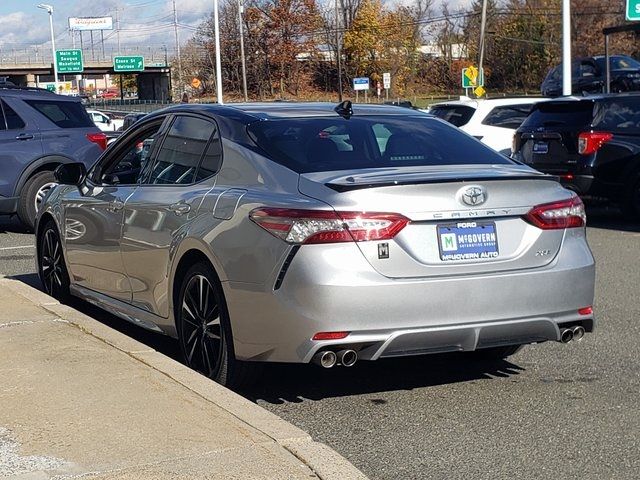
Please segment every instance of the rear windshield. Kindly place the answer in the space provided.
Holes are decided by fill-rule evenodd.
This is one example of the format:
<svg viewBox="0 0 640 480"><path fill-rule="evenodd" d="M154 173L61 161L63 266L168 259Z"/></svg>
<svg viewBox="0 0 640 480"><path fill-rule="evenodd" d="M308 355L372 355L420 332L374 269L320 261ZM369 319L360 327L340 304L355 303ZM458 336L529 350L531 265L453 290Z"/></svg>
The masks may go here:
<svg viewBox="0 0 640 480"><path fill-rule="evenodd" d="M64 128L95 127L93 122L80 102L45 100L25 100L26 103L35 109L59 127Z"/></svg>
<svg viewBox="0 0 640 480"><path fill-rule="evenodd" d="M368 116L349 118L293 118L262 121L249 125L248 132L257 145L263 149L271 159L299 173L390 167L474 164L511 164L510 160L487 147L478 141L441 121L424 116Z"/></svg>
<svg viewBox="0 0 640 480"><path fill-rule="evenodd" d="M609 58L610 67L612 70L629 69L640 69L640 63L634 59L630 57L622 56L614 56ZM595 60L598 66L601 70L605 69L605 57L600 57Z"/></svg>
<svg viewBox="0 0 640 480"><path fill-rule="evenodd" d="M475 108L463 105L436 105L429 108L429 113L450 123L458 127L460 127L467 124L475 112Z"/></svg>
<svg viewBox="0 0 640 480"><path fill-rule="evenodd" d="M543 102L535 105L532 111L522 124L522 127L534 127L543 126L547 127L560 126L569 126L582 127L590 124L592 119L594 103L591 101L572 101L568 102Z"/></svg>

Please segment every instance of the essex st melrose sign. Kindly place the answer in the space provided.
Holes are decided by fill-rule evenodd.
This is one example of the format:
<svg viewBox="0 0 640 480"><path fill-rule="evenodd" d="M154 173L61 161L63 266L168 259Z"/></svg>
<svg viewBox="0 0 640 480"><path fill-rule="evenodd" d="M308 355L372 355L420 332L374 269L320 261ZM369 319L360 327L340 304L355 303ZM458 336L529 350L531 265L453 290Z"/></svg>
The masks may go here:
<svg viewBox="0 0 640 480"><path fill-rule="evenodd" d="M83 66L83 60L82 51L79 49L69 49L65 50L56 50L56 62L58 73L82 73L84 69Z"/></svg>
<svg viewBox="0 0 640 480"><path fill-rule="evenodd" d="M144 56L115 56L113 64L115 72L127 72L144 71Z"/></svg>

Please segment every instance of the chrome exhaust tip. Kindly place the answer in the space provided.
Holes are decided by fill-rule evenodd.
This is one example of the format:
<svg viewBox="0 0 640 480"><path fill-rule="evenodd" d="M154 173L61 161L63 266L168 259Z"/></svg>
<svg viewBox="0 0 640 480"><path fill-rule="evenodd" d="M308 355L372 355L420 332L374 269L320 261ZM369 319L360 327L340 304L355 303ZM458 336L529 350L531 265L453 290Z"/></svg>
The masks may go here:
<svg viewBox="0 0 640 480"><path fill-rule="evenodd" d="M572 329L570 328L565 328L560 331L560 342L565 344L570 342L574 337L574 333Z"/></svg>
<svg viewBox="0 0 640 480"><path fill-rule="evenodd" d="M579 341L584 337L585 331L584 327L578 325L572 328L573 338L574 341Z"/></svg>
<svg viewBox="0 0 640 480"><path fill-rule="evenodd" d="M332 368L337 362L337 355L332 351L319 351L313 356L312 361L316 364L324 368Z"/></svg>
<svg viewBox="0 0 640 480"><path fill-rule="evenodd" d="M345 349L347 350L342 350L338 352L337 356L338 356L339 363L345 367L350 367L354 365L358 360L358 356L356 351L349 349Z"/></svg>

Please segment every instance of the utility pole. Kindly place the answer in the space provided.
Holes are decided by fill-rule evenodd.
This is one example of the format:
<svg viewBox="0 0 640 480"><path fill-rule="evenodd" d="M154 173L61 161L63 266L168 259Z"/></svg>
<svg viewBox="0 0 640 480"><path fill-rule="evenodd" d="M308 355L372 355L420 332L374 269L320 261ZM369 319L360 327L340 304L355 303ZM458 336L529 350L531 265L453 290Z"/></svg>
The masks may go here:
<svg viewBox="0 0 640 480"><path fill-rule="evenodd" d="M180 48L179 41L178 24L178 20L176 6L176 1L174 0L172 2L173 6L174 24L174 30L175 40L176 52L178 67L177 77L178 85L178 89L181 90L182 88L182 78L181 80L182 73L182 69Z"/></svg>
<svg viewBox="0 0 640 480"><path fill-rule="evenodd" d="M244 8L243 5L242 0L238 0L239 31L240 41L240 48L242 68L243 86L244 101L248 102L247 84L246 67L243 32L243 12Z"/></svg>
<svg viewBox="0 0 640 480"><path fill-rule="evenodd" d="M120 32L119 10L117 6L115 9L116 21L116 27L117 45L117 49L119 55L121 53Z"/></svg>
<svg viewBox="0 0 640 480"><path fill-rule="evenodd" d="M563 68L562 66L563 74L563 96L569 96L572 94L571 61L571 29L570 6L570 0L563 0L562 5L562 11L563 17L562 21L563 41Z"/></svg>
<svg viewBox="0 0 640 480"><path fill-rule="evenodd" d="M223 104L222 83L221 58L220 46L219 21L218 0L213 0L214 20L214 31L216 54L216 83L217 101L219 104Z"/></svg>
<svg viewBox="0 0 640 480"><path fill-rule="evenodd" d="M336 48L337 63L338 77L338 88L339 102L343 101L342 73L341 62L340 32L339 31L339 11L338 4L339 0L335 0L335 15L336 19L335 22L335 26L336 34L335 32Z"/></svg>
<svg viewBox="0 0 640 480"><path fill-rule="evenodd" d="M487 14L487 8L488 0L483 0L481 20L480 33L479 50L478 73L478 83L483 77L483 68L485 45L485 37Z"/></svg>

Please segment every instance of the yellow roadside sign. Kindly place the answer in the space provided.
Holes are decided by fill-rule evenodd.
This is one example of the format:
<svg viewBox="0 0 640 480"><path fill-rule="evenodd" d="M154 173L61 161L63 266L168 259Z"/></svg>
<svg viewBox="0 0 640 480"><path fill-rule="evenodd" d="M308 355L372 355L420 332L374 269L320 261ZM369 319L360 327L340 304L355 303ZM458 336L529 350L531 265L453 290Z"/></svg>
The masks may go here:
<svg viewBox="0 0 640 480"><path fill-rule="evenodd" d="M201 81L199 79L194 77L191 82L191 86L195 89L199 89L201 85Z"/></svg>
<svg viewBox="0 0 640 480"><path fill-rule="evenodd" d="M469 79L469 83L472 85L477 85L478 71L478 69L474 66L469 66L465 71L465 76Z"/></svg>
<svg viewBox="0 0 640 480"><path fill-rule="evenodd" d="M486 94L486 90L481 86L478 86L478 87L474 89L474 92L477 97L481 97L485 95Z"/></svg>

